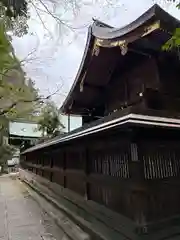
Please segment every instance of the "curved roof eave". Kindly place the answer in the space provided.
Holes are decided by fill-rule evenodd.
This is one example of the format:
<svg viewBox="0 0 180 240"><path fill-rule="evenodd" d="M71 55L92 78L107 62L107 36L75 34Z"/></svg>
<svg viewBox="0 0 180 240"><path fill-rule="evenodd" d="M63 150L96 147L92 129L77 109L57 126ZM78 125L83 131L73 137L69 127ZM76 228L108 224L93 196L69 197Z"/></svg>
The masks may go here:
<svg viewBox="0 0 180 240"><path fill-rule="evenodd" d="M85 46L85 48L80 66L74 82L64 102L60 109L61 112L64 112L65 108L65 106L68 102L69 101L70 101L71 96L73 92L73 91L75 88L79 79L80 79L80 76L84 73L85 69L85 63L87 62L89 54L88 55L89 48L90 50L90 45L92 41L93 36L92 33L92 26L89 26L88 31L87 38Z"/></svg>
<svg viewBox="0 0 180 240"><path fill-rule="evenodd" d="M88 32L87 39L83 56L77 75L68 95L65 100L61 108L60 107L60 111L65 112L66 112L68 105L70 105L70 101L72 98L73 92L77 84L81 77L84 73L87 67L88 66L84 66L89 62L90 53L92 53L92 46L91 46L96 38L98 39L107 40L107 39L111 40L122 37L123 36L131 32L144 24L149 20L153 18L156 20L164 21L164 18L166 22L172 21L173 23L173 27L180 27L180 21L175 18L162 9L159 5L155 4L148 10L138 18L136 20L125 26L120 28L115 28L104 23L98 20L93 19L94 23L88 28Z"/></svg>
<svg viewBox="0 0 180 240"><path fill-rule="evenodd" d="M119 28L114 28L110 26L101 22L98 23L98 20L96 20L92 27L92 34L96 37L102 39L111 39L118 38L131 32L142 25L153 17L155 17L160 18L157 20L164 20L164 16L166 16L166 18L173 20L176 24L180 26L180 21L175 18L171 15L165 11L157 4L155 4L148 10L138 18L129 24L123 27Z"/></svg>

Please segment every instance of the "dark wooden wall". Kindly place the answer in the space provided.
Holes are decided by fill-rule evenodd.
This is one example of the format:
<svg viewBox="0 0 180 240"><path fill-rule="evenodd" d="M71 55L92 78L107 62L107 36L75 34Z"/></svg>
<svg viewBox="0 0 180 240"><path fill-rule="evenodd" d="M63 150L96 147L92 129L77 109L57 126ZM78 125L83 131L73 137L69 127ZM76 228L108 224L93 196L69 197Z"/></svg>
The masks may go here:
<svg viewBox="0 0 180 240"><path fill-rule="evenodd" d="M87 200L91 200L106 206L114 211L124 215L132 219L139 224L160 220L180 214L180 192L179 188L180 180L180 141L169 139L165 141L157 137L148 139L146 135L144 139L139 137L139 132L135 137L128 133L126 135L114 133L113 135L105 135L100 137L77 140L69 145L63 145L26 154L24 161L21 162L22 167L28 170L77 193Z"/></svg>
<svg viewBox="0 0 180 240"><path fill-rule="evenodd" d="M159 57L157 60L159 75L159 83L160 81L159 88L159 94L161 98L163 109L170 110L168 111L180 112L180 77L179 60L173 56L169 56Z"/></svg>
<svg viewBox="0 0 180 240"><path fill-rule="evenodd" d="M115 78L116 78L113 82L108 88L107 101L106 106L107 104L107 112L111 112L116 109L120 109L121 107L126 106L138 104L138 103L140 99L140 95L139 94L144 92L145 89L149 88L153 89L157 89L159 85L159 80L158 71L155 59L146 57L146 58L141 59L141 62L133 67L130 67L131 71L126 71L126 73L119 72Z"/></svg>
<svg viewBox="0 0 180 240"><path fill-rule="evenodd" d="M116 68L116 74L112 78L108 85L105 99L106 113L110 113L117 109L118 110L130 106L135 105L140 106L140 110L146 108L160 110L167 110L173 112L180 112L180 76L179 61L176 57L169 54L162 53L157 57L152 58L145 57L137 59L137 63L132 66L128 68L123 73L123 69L119 68L119 73ZM139 96L142 92L143 96Z"/></svg>
<svg viewBox="0 0 180 240"><path fill-rule="evenodd" d="M174 97L180 97L180 80L179 82L180 76L179 61L180 60L170 55L165 57L162 56L157 59L158 68L159 72L160 86L160 91L165 94L169 95L173 98Z"/></svg>

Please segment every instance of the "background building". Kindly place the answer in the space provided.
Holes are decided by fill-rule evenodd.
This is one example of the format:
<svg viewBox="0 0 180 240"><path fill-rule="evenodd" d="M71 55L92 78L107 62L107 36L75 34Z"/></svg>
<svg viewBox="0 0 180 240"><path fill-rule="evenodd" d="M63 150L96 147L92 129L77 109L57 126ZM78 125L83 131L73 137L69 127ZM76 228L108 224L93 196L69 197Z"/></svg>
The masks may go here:
<svg viewBox="0 0 180 240"><path fill-rule="evenodd" d="M82 126L82 118L81 116L71 115L67 115L61 114L60 116L60 120L63 125L64 125L64 129L61 130L66 133L78 128Z"/></svg>
<svg viewBox="0 0 180 240"><path fill-rule="evenodd" d="M20 149L25 149L36 144L38 140L42 137L42 132L38 130L37 131L38 126L37 123L29 122L25 121L17 122L19 121L14 122L16 121L9 123L9 144L13 145Z"/></svg>

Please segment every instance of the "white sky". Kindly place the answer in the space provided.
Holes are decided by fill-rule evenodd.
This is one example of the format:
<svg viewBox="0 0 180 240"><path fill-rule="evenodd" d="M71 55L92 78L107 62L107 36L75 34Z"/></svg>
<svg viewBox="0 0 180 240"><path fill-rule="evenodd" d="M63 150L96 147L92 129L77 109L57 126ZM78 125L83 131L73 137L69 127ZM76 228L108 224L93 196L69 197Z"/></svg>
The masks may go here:
<svg viewBox="0 0 180 240"><path fill-rule="evenodd" d="M29 58L33 61L27 61L24 68L28 76L34 81L42 94L48 95L54 92L58 89L60 89L58 93L53 98L58 105L60 107L74 80L80 64L85 45L87 31L87 27L92 21L92 17L97 18L111 25L118 27L125 25L134 20L150 7L156 2L167 11L176 17L180 19L180 10L177 10L174 5L165 0L158 1L148 0L138 0L134 1L130 0L81 0L79 10L75 16L69 11L62 15L64 8L62 7L57 7L56 12L60 14L61 13L63 19L68 19L73 26L78 29L71 31L63 26L60 30L55 20L51 16L41 12L41 17L46 26L46 30L44 27L36 13L35 9L33 7L30 9L31 17L29 24L29 34L21 38L14 38L13 43L17 56L21 59L26 58L29 52L32 52L35 48L36 50ZM52 39L48 36L50 31ZM69 0L63 0L67 2Z"/></svg>

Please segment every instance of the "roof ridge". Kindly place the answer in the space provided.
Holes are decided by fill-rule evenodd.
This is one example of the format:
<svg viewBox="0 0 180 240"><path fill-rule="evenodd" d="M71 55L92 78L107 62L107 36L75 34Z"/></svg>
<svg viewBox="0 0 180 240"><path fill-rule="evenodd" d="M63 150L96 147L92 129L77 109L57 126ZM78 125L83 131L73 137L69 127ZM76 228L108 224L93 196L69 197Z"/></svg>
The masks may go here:
<svg viewBox="0 0 180 240"><path fill-rule="evenodd" d="M97 26L101 27L114 28L114 27L108 24L107 24L100 20L93 18L92 17L93 23L94 24Z"/></svg>

